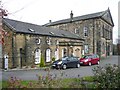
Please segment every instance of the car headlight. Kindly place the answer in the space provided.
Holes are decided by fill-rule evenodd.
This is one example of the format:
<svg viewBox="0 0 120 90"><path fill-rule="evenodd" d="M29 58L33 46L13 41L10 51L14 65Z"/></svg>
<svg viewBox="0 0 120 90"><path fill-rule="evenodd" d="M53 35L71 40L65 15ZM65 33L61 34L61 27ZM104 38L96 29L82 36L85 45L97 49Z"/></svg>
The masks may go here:
<svg viewBox="0 0 120 90"><path fill-rule="evenodd" d="M62 64L62 61L61 61L59 62L58 63L58 64Z"/></svg>
<svg viewBox="0 0 120 90"><path fill-rule="evenodd" d="M84 62L87 62L89 60L87 59L86 58Z"/></svg>

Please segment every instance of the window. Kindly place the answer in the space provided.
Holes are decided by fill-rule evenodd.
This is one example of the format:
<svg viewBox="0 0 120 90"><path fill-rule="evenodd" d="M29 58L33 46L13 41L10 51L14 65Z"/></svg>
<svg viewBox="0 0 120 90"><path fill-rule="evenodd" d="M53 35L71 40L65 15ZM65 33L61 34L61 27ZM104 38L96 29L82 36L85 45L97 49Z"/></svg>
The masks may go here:
<svg viewBox="0 0 120 90"><path fill-rule="evenodd" d="M57 39L56 41L56 45L59 45L59 41Z"/></svg>
<svg viewBox="0 0 120 90"><path fill-rule="evenodd" d="M84 36L88 36L88 28L86 26L83 28L84 32Z"/></svg>
<svg viewBox="0 0 120 90"><path fill-rule="evenodd" d="M74 31L75 34L79 34L79 29L75 28Z"/></svg>
<svg viewBox="0 0 120 90"><path fill-rule="evenodd" d="M50 49L47 49L46 52L46 62L50 62Z"/></svg>
<svg viewBox="0 0 120 90"><path fill-rule="evenodd" d="M103 39L105 37L104 26L103 24L102 29L102 33Z"/></svg>
<svg viewBox="0 0 120 90"><path fill-rule="evenodd" d="M36 49L35 54L35 64L39 64L41 59L41 50L40 49Z"/></svg>
<svg viewBox="0 0 120 90"><path fill-rule="evenodd" d="M85 45L85 54L89 53L88 52L88 45Z"/></svg>
<svg viewBox="0 0 120 90"><path fill-rule="evenodd" d="M102 48L102 54L105 54L105 43L103 41Z"/></svg>
<svg viewBox="0 0 120 90"><path fill-rule="evenodd" d="M110 31L110 39L112 39L112 31Z"/></svg>
<svg viewBox="0 0 120 90"><path fill-rule="evenodd" d="M47 44L50 45L51 43L50 38L47 39Z"/></svg>
<svg viewBox="0 0 120 90"><path fill-rule="evenodd" d="M55 60L58 60L59 58L59 51L58 47L55 51Z"/></svg>
<svg viewBox="0 0 120 90"><path fill-rule="evenodd" d="M42 41L38 38L37 40L36 38L36 44L40 44L41 42Z"/></svg>
<svg viewBox="0 0 120 90"><path fill-rule="evenodd" d="M35 32L36 31L30 28L27 29L31 32Z"/></svg>

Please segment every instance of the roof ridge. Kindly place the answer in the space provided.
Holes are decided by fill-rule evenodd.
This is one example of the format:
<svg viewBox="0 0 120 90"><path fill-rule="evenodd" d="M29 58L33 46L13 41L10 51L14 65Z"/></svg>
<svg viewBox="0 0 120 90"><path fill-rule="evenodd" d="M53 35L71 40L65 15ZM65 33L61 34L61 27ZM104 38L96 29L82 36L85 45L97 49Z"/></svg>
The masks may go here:
<svg viewBox="0 0 120 90"><path fill-rule="evenodd" d="M91 16L92 15L92 18L95 18L95 15L96 15L96 17L99 17L105 14L104 13L106 12L106 10L105 11L100 11L101 12L91 13L91 14L85 14L80 16L75 16L75 17L73 17L73 21L76 21L77 18L83 18L83 17L87 17L87 18L84 18L85 19L89 18L87 16ZM43 26L57 25L56 24L60 24L63 23L63 22L66 23L66 22L70 22L71 21L71 18L61 19L61 20L58 20L53 22L44 24ZM101 15L101 13L103 14ZM98 14L100 15L98 16ZM93 17L94 16L94 17ZM89 17L90 18L90 17Z"/></svg>
<svg viewBox="0 0 120 90"><path fill-rule="evenodd" d="M45 27L40 25L33 24L20 21L11 19L4 19L4 22L7 23L5 24L9 26L9 28L13 28L11 29L18 33L33 34L45 35L46 37L46 35L49 36L56 37L54 36L58 37L65 38L80 39L83 40L79 37L76 37L75 34L74 34L69 31L61 30L62 29L57 29L49 27ZM61 35L64 34L65 34L65 36ZM50 33L51 32L53 33Z"/></svg>

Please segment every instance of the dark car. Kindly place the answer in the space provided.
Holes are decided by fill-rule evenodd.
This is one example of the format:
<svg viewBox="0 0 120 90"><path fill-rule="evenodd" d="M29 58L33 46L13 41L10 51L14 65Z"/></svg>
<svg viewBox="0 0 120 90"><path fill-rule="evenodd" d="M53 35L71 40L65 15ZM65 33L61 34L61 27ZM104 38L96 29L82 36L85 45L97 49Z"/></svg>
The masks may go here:
<svg viewBox="0 0 120 90"><path fill-rule="evenodd" d="M99 56L96 54L89 54L91 55L86 55L81 58L80 59L80 64L84 65L88 65L91 66L93 64L99 64L100 60Z"/></svg>
<svg viewBox="0 0 120 90"><path fill-rule="evenodd" d="M74 67L79 68L80 67L80 63L78 57L64 57L58 60L53 62L52 64L52 68L61 69L65 69L69 67Z"/></svg>

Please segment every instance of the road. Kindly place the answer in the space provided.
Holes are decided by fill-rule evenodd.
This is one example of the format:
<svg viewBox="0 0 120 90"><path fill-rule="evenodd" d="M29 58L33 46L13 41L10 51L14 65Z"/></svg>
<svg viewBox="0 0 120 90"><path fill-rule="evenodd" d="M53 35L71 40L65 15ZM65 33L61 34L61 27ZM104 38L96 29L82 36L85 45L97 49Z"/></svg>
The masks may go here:
<svg viewBox="0 0 120 90"><path fill-rule="evenodd" d="M94 65L90 66L82 66L79 68L71 68L64 70L59 70L53 69L49 71L51 72L49 72L52 77L58 76L56 77L61 78L76 78L86 76L92 76L93 74L92 69L97 66L99 65L97 65ZM19 70L21 71L17 70L19 71L6 71L0 72L0 76L2 75L2 77L0 77L0 81L1 80L7 80L11 77L16 77L23 80L38 80L37 74L38 75L46 76L48 73L48 71L42 70ZM98 64L103 67L107 64L117 64L118 66L118 56L110 56L103 60L101 60L100 64Z"/></svg>

